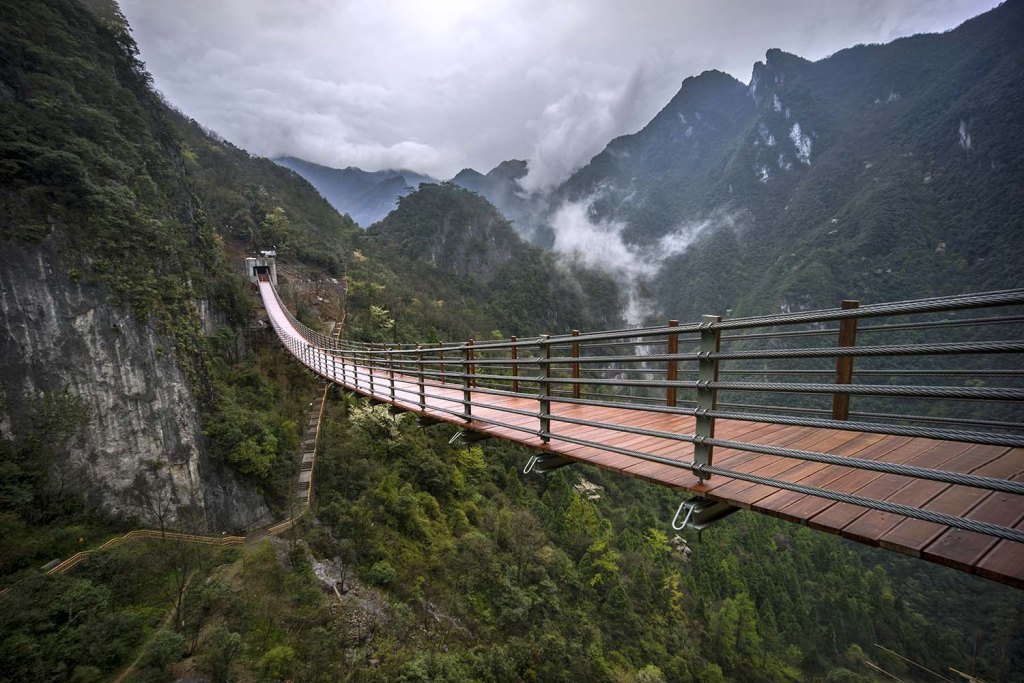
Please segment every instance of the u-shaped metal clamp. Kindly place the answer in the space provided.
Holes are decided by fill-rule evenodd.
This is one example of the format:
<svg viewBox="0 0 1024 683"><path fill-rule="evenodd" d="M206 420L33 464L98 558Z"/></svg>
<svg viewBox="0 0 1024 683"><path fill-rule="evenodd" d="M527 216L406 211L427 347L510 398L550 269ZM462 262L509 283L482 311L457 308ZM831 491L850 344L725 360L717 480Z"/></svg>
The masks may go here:
<svg viewBox="0 0 1024 683"><path fill-rule="evenodd" d="M539 459L539 455L532 455L529 459L526 465L523 470L523 474L529 474L533 469Z"/></svg>
<svg viewBox="0 0 1024 683"><path fill-rule="evenodd" d="M678 508L671 523L672 528L677 531L682 531L686 529L693 514L695 507L694 505L687 506L688 501L684 500ZM677 524L679 516L684 507L688 507L688 511L681 525Z"/></svg>

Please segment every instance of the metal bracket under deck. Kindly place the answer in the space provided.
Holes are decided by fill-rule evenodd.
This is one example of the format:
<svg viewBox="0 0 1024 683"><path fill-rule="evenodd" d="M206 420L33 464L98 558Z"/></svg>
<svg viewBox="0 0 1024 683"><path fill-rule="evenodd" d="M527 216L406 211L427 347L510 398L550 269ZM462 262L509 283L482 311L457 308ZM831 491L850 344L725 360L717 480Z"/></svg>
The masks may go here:
<svg viewBox="0 0 1024 683"><path fill-rule="evenodd" d="M459 442L467 445L493 438L489 434L468 430L458 430L449 441L449 445L454 445Z"/></svg>
<svg viewBox="0 0 1024 683"><path fill-rule="evenodd" d="M674 530L679 531L690 529L700 532L741 509L723 502L695 496L685 500L681 503L674 516L671 525ZM678 524L679 517L684 514L682 524Z"/></svg>
<svg viewBox="0 0 1024 683"><path fill-rule="evenodd" d="M531 457L524 468L523 474L530 474L531 472L539 474L547 474L557 469L574 464L575 461L566 457L549 453L542 453Z"/></svg>

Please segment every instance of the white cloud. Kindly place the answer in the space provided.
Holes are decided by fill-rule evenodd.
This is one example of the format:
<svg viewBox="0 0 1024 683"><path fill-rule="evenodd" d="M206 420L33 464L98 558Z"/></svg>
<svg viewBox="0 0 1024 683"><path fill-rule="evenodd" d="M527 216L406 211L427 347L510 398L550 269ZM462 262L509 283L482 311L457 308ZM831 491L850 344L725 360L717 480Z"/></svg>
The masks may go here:
<svg viewBox="0 0 1024 683"><path fill-rule="evenodd" d="M522 186L527 192L545 191L562 182L577 168L602 150L612 138L633 127L636 116L637 103L644 89L644 68L637 68L622 88L593 92L583 89L574 90L546 107L540 117L527 123L527 129L533 133L536 140L531 154L528 175L520 181Z"/></svg>
<svg viewBox="0 0 1024 683"><path fill-rule="evenodd" d="M943 30L996 4L996 0L792 0L787 3L750 4L747 0L643 1L629 4L618 0L432 0L173 0L120 0L156 84L171 102L226 138L260 155L291 154L334 166L358 165L371 170L405 166L446 178L468 164L484 172L503 159L532 157L528 187L544 188L586 162L614 136L636 131L672 97L685 77L716 67L747 81L752 63L773 46L814 59L859 42L882 42L913 32Z"/></svg>
<svg viewBox="0 0 1024 683"><path fill-rule="evenodd" d="M707 230L736 225L737 216L723 212L696 221L680 220L673 229L651 244L641 245L628 243L621 237L627 224L613 219L596 218L591 210L598 196L592 196L580 201L564 201L551 214L550 223L555 239L553 250L563 257L609 273L624 287L627 297L626 309L622 314L628 324L641 324L644 313L649 310L640 293L642 281L655 276L667 259L682 253Z"/></svg>

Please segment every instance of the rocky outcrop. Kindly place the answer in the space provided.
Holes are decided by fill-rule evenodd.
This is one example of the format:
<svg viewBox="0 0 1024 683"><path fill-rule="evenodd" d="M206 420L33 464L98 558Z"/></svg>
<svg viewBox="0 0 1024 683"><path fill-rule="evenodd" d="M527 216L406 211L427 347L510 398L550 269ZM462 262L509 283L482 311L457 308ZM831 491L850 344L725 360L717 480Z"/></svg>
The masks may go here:
<svg viewBox="0 0 1024 683"><path fill-rule="evenodd" d="M271 521L264 499L246 487L205 452L197 408L186 377L170 352L173 343L131 313L110 304L106 287L76 282L69 275L54 246L7 243L0 252L0 381L9 397L63 390L81 398L88 412L88 422L65 453L62 465L89 501L110 511L152 523L173 521L187 509L199 511L209 532L250 528Z"/></svg>

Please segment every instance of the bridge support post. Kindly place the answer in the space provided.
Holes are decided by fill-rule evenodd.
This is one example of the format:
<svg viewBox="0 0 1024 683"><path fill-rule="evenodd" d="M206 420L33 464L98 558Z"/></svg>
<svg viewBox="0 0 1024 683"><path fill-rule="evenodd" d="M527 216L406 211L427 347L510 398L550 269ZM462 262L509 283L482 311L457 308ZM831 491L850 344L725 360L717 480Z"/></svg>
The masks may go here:
<svg viewBox="0 0 1024 683"><path fill-rule="evenodd" d="M391 401L395 402L396 399L395 384L394 359L392 347L388 347L386 353L389 375Z"/></svg>
<svg viewBox="0 0 1024 683"><path fill-rule="evenodd" d="M369 377L368 381L369 385L369 391L371 398L375 395L374 376L374 368L376 364L375 359L375 344L371 344L368 356L368 360L367 364Z"/></svg>
<svg viewBox="0 0 1024 683"><path fill-rule="evenodd" d="M713 328L713 324L721 320L721 316L703 315L700 326L699 375L697 393L696 440L694 444L694 464L699 465L712 465L713 455L713 446L705 440L715 438L715 418L706 412L715 410L717 402L717 389L710 385L718 382L718 359L710 356L720 350L720 330ZM711 476L698 469L697 476L702 482Z"/></svg>
<svg viewBox="0 0 1024 683"><path fill-rule="evenodd" d="M423 353L421 344L417 344L417 357L419 404L420 410L424 411L426 406L425 397L425 379L424 370Z"/></svg>
<svg viewBox="0 0 1024 683"><path fill-rule="evenodd" d="M551 358L551 352L550 335L544 335L540 344L541 373L539 403L540 425L539 429L541 441L547 444L550 440L550 392L552 371L550 362Z"/></svg>
<svg viewBox="0 0 1024 683"><path fill-rule="evenodd" d="M678 361L672 360L667 361L666 377L666 381L672 382L677 380L678 375L677 370ZM667 354L678 354L678 333L670 333L667 337ZM677 388L673 386L666 387L666 406L673 407L677 405ZM668 320L668 327L678 327L680 321L676 320Z"/></svg>
<svg viewBox="0 0 1024 683"><path fill-rule="evenodd" d="M473 353L473 339L469 338L463 348L462 374L463 378L463 393L464 407L463 411L464 419L468 422L472 422L472 394L471 389L473 385L471 381Z"/></svg>
<svg viewBox="0 0 1024 683"><path fill-rule="evenodd" d="M579 362L573 362L571 366L572 374L572 378L577 381L580 378L580 366ZM580 354L580 345L578 341L571 342L571 354L574 359L578 358ZM572 396L575 400L580 398L580 384L577 382L573 382L572 387ZM571 337L578 337L580 333L577 329L571 331Z"/></svg>
<svg viewBox="0 0 1024 683"><path fill-rule="evenodd" d="M446 383L445 355L444 350L444 341L439 342L438 351L438 358L440 367L441 381L442 384Z"/></svg>
<svg viewBox="0 0 1024 683"><path fill-rule="evenodd" d="M856 342L857 318L847 318L840 321L838 343L838 347L854 347ZM854 358L850 356L838 356L836 362L836 384L852 384ZM847 420L849 415L850 394L837 393L833 395L832 414L832 420ZM858 300L843 300L840 307L845 310L856 309L859 305Z"/></svg>
<svg viewBox="0 0 1024 683"><path fill-rule="evenodd" d="M518 367L518 348L515 344L517 343L517 336L513 335L510 339L512 344L511 349L511 370L513 379L511 384L512 392L517 393L519 392Z"/></svg>

